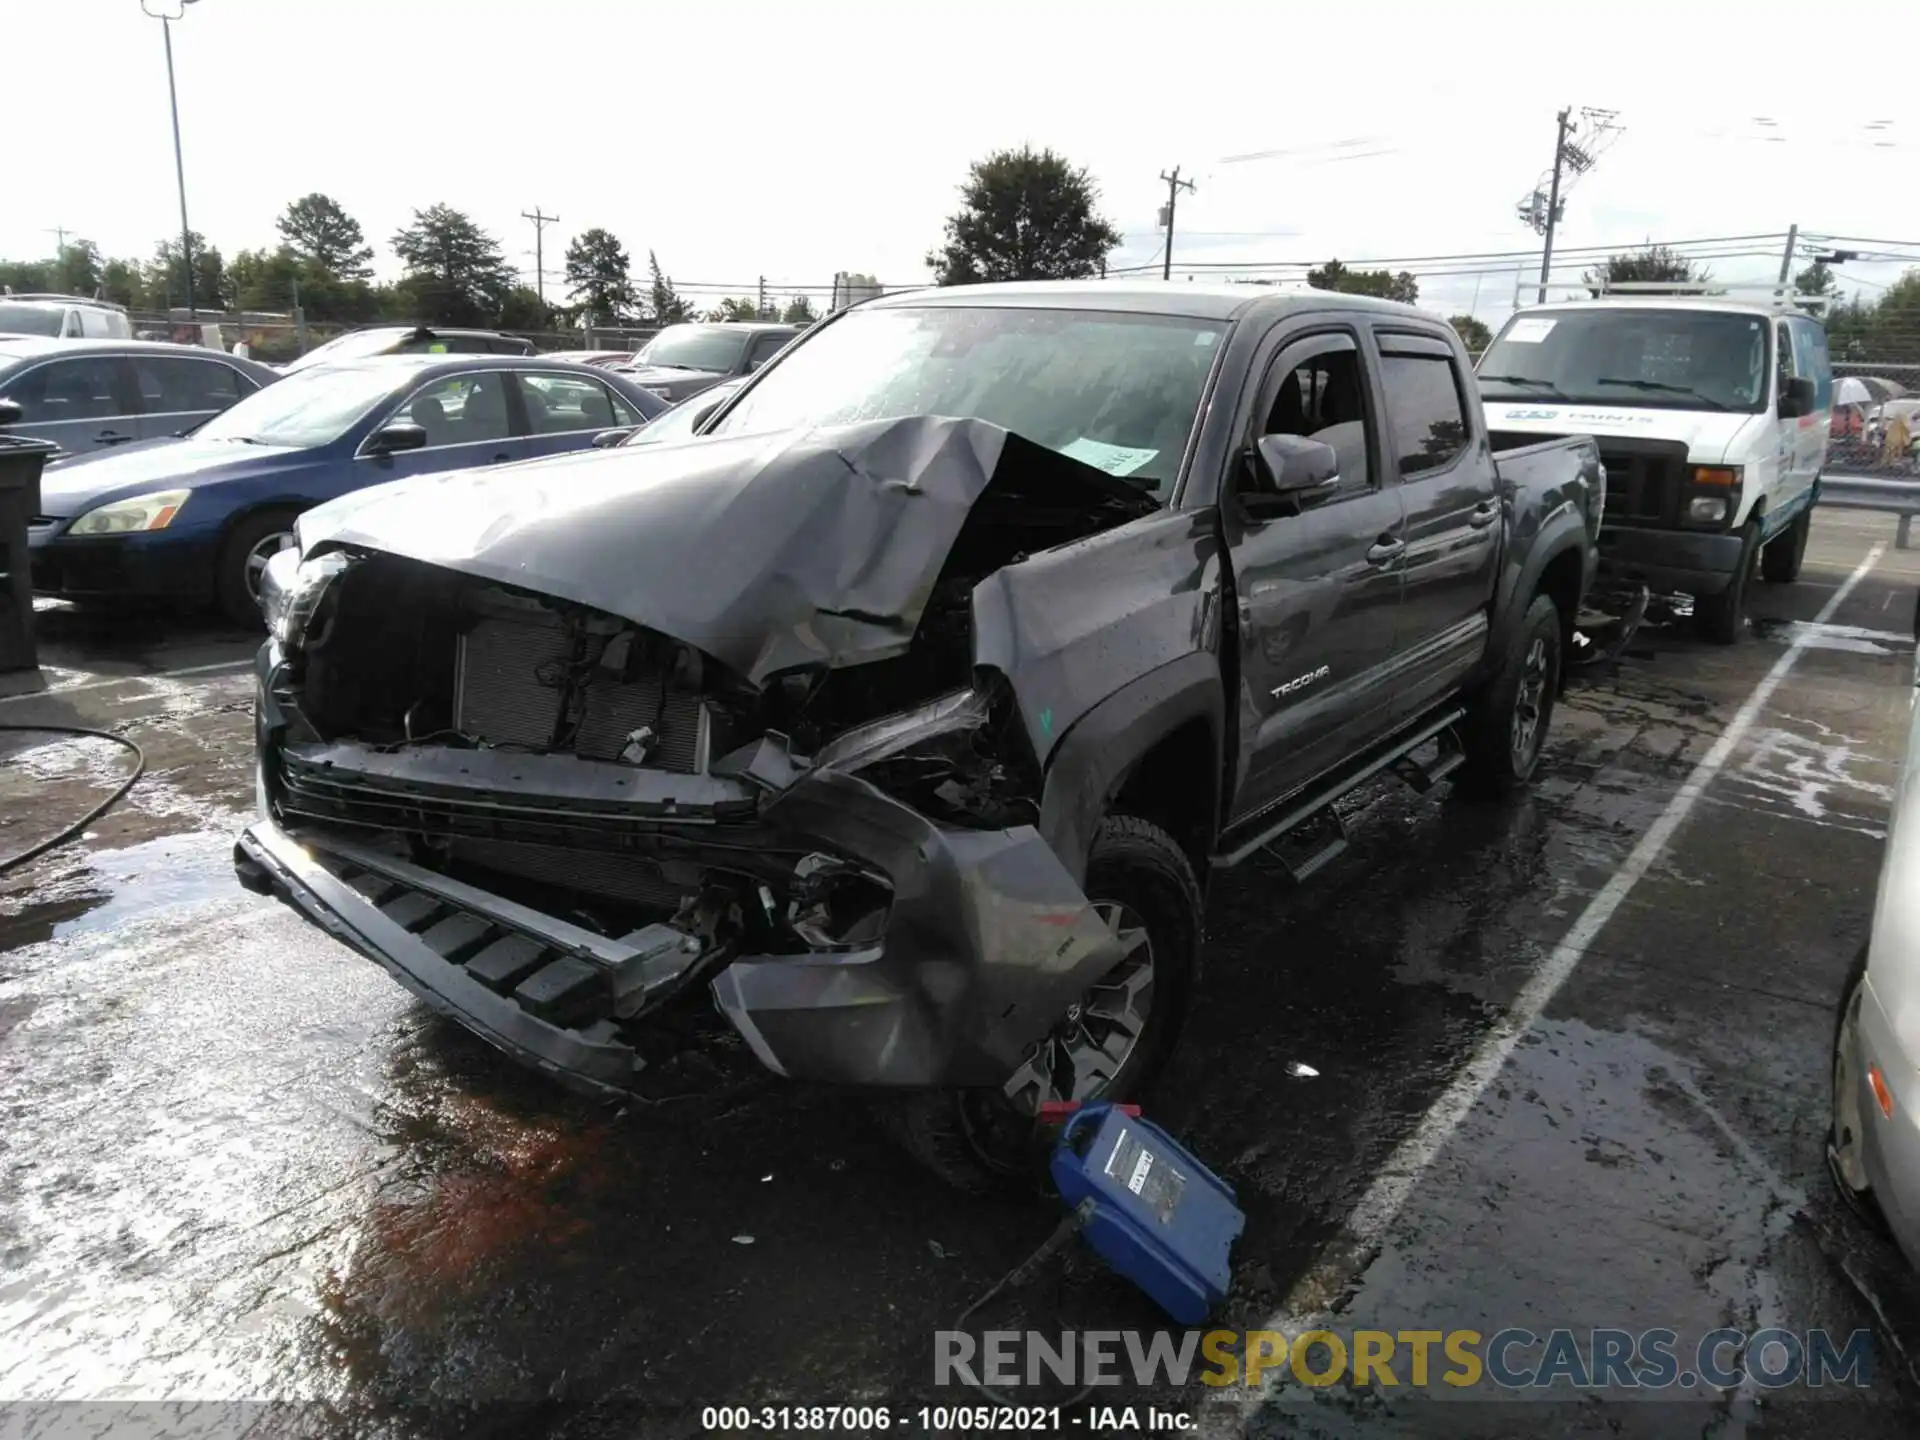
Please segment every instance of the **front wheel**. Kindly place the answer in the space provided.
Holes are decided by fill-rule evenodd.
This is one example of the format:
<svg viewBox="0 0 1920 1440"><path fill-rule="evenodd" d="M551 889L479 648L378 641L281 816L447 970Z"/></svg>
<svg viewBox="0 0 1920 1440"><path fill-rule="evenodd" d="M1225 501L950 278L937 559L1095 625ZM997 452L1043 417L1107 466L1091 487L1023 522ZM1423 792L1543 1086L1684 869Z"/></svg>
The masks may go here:
<svg viewBox="0 0 1920 1440"><path fill-rule="evenodd" d="M1877 1226L1880 1219L1866 1167L1864 1149L1866 1117L1861 1102L1862 1083L1859 1014L1864 992L1867 951L1863 946L1847 977L1834 1032L1831 1074L1832 1081L1830 1123L1826 1147L1829 1170L1842 1197L1859 1216Z"/></svg>
<svg viewBox="0 0 1920 1440"><path fill-rule="evenodd" d="M216 602L223 617L240 628L255 630L262 628L263 620L259 607L259 586L267 564L275 553L294 546L296 513L288 510L262 511L244 517L230 530L222 545L215 575Z"/></svg>
<svg viewBox="0 0 1920 1440"><path fill-rule="evenodd" d="M1203 900L1186 855L1165 830L1135 817L1111 816L1101 822L1089 858L1084 891L1122 944L1124 955L1029 1050L1001 1089L925 1091L880 1101L879 1120L889 1135L917 1161L957 1189L977 1194L1038 1179L1046 1155L1036 1144L1035 1118L1043 1102L1131 1099L1150 1083L1166 1063L1182 1028L1198 966L1203 920Z"/></svg>
<svg viewBox="0 0 1920 1440"><path fill-rule="evenodd" d="M1531 600L1501 669L1470 701L1461 736L1465 759L1461 777L1470 789L1502 793L1525 786L1536 770L1558 693L1562 661L1562 622L1553 598L1540 593Z"/></svg>
<svg viewBox="0 0 1920 1440"><path fill-rule="evenodd" d="M1801 513L1786 530L1767 543L1761 555L1761 575L1768 583L1792 583L1799 578L1811 528L1812 512L1810 508Z"/></svg>
<svg viewBox="0 0 1920 1440"><path fill-rule="evenodd" d="M1757 518L1750 521L1742 534L1742 548L1733 574L1726 588L1718 595L1696 598L1694 616L1696 628L1701 637L1714 644L1729 645L1739 641L1745 625L1747 591L1755 565L1755 557L1759 547L1759 523Z"/></svg>

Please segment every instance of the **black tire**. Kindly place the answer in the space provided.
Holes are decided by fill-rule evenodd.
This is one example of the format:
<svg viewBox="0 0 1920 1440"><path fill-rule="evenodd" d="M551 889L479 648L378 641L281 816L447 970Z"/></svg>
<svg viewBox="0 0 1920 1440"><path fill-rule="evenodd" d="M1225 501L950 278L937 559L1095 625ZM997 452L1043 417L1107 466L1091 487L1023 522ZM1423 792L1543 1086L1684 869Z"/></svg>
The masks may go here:
<svg viewBox="0 0 1920 1440"><path fill-rule="evenodd" d="M1792 583L1799 577L1811 527L1811 511L1810 507L1794 520L1787 529L1766 544L1761 554L1761 575L1768 583Z"/></svg>
<svg viewBox="0 0 1920 1440"><path fill-rule="evenodd" d="M1135 817L1109 816L1096 833L1087 868L1086 893L1096 904L1116 903L1137 917L1151 945L1151 1004L1135 1043L1109 1082L1087 1099L1132 1100L1164 1069L1183 1027L1198 973L1203 921L1203 897L1184 851L1163 829ZM935 1090L886 1098L875 1107L882 1129L914 1159L954 1188L976 1194L1008 1189L1034 1189L1044 1184L1046 1152L1031 1119L999 1090Z"/></svg>
<svg viewBox="0 0 1920 1440"><path fill-rule="evenodd" d="M285 536L289 545L297 512L288 508L253 512L235 523L222 542L215 577L215 599L218 610L227 620L243 629L256 630L264 628L257 600L257 571L254 562L276 537Z"/></svg>
<svg viewBox="0 0 1920 1440"><path fill-rule="evenodd" d="M1759 547L1759 522L1757 516L1743 529L1741 556L1727 587L1718 596L1696 597L1694 611L1695 628L1700 637L1714 644L1729 645L1737 642L1744 633L1747 595Z"/></svg>
<svg viewBox="0 0 1920 1440"><path fill-rule="evenodd" d="M1838 1193L1848 1206L1875 1230L1884 1229L1884 1220L1859 1162L1857 1153L1858 1137L1847 1133L1852 1107L1858 1100L1844 1093L1854 1085L1850 1066L1856 1058L1842 1053L1842 1042L1847 1038L1863 991L1868 952L1863 944L1847 975L1836 1014L1830 1057L1830 1121L1825 1147L1828 1169Z"/></svg>
<svg viewBox="0 0 1920 1440"><path fill-rule="evenodd" d="M1537 594L1530 602L1498 673L1471 698L1460 732L1465 761L1459 774L1468 793L1504 794L1527 785L1537 767L1559 690L1563 659L1563 627L1557 605L1549 595Z"/></svg>

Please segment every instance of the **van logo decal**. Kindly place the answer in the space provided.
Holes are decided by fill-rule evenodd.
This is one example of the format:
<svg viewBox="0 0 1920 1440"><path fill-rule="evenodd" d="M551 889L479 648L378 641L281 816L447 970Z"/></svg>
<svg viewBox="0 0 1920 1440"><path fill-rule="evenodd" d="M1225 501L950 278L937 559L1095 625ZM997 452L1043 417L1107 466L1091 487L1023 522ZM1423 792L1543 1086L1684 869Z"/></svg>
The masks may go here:
<svg viewBox="0 0 1920 1440"><path fill-rule="evenodd" d="M1271 694L1276 698L1283 697L1327 677L1331 672L1330 665L1323 664L1315 670L1295 677L1273 688Z"/></svg>
<svg viewBox="0 0 1920 1440"><path fill-rule="evenodd" d="M1529 409L1508 411L1506 419L1514 421L1542 421L1554 419L1560 413L1553 409Z"/></svg>

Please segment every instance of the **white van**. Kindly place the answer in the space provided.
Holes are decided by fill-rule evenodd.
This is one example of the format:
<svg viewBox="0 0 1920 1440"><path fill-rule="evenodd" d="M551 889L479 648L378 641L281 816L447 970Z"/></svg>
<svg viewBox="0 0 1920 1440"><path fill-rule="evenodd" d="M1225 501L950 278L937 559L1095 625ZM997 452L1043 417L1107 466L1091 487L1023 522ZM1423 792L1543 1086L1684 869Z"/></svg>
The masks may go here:
<svg viewBox="0 0 1920 1440"><path fill-rule="evenodd" d="M1607 474L1605 521L1600 541L1603 580L1622 588L1647 584L1654 597L1691 596L1697 627L1710 640L1730 644L1742 634L1748 584L1756 566L1767 581L1791 582L1799 573L1827 446L1833 383L1824 329L1815 314L1820 303L1768 285L1759 300L1735 299L1730 287L1623 285L1608 287L1601 297L1529 307L1514 315L1479 360L1477 375L1495 447L1578 433L1596 437Z"/></svg>
<svg viewBox="0 0 1920 1440"><path fill-rule="evenodd" d="M117 303L59 294L15 294L10 291L0 294L0 334L49 338L130 339L133 333L128 311Z"/></svg>

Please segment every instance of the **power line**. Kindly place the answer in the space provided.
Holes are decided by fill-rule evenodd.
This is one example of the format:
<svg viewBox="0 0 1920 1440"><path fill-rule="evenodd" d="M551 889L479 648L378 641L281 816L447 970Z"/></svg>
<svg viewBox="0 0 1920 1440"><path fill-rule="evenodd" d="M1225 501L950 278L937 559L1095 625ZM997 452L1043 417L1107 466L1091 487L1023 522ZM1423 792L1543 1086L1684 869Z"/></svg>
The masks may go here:
<svg viewBox="0 0 1920 1440"><path fill-rule="evenodd" d="M544 283L543 236L546 225L557 222L560 217L543 214L537 205L534 212L521 212L523 218L533 222L536 233L535 256L536 260L536 286L540 302L544 306Z"/></svg>

